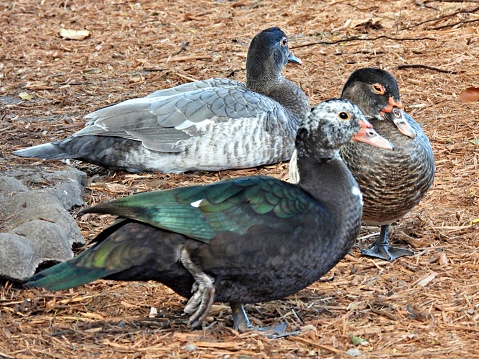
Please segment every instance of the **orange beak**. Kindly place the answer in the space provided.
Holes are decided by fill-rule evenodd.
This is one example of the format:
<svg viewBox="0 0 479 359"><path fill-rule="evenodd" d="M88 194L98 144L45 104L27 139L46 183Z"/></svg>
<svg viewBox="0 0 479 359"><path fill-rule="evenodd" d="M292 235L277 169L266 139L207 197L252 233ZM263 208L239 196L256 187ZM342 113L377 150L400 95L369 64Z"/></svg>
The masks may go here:
<svg viewBox="0 0 479 359"><path fill-rule="evenodd" d="M394 148L393 144L381 136L374 130L372 125L366 120L359 120L360 127L360 131L353 136L353 141L358 142L366 143L376 147L386 149L393 150Z"/></svg>
<svg viewBox="0 0 479 359"><path fill-rule="evenodd" d="M381 115L387 120L394 124L401 133L411 138L415 138L416 134L413 128L409 124L406 119L404 115L404 111L402 110L403 106L400 101L396 101L391 97L389 97L389 105L387 106L381 111Z"/></svg>

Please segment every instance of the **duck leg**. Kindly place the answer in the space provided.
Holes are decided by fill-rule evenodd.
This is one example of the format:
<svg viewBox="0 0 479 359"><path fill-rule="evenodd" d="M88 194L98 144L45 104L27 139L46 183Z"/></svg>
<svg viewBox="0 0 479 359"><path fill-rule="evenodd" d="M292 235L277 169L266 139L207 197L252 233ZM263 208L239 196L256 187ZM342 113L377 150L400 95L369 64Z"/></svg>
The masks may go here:
<svg viewBox="0 0 479 359"><path fill-rule="evenodd" d="M415 253L409 250L396 247L389 246L388 240L388 236L390 224L381 225L381 229L379 237L373 245L369 249L365 249L361 250L361 253L366 256L378 258L385 260L391 261L391 262L400 257L405 256L410 256Z"/></svg>
<svg viewBox="0 0 479 359"><path fill-rule="evenodd" d="M232 309L233 325L233 329L237 330L238 331L245 332L243 331L254 329L249 320L246 313L243 305L238 303L230 303L231 311Z"/></svg>
<svg viewBox="0 0 479 359"><path fill-rule="evenodd" d="M285 322L281 323L277 325L264 327L256 327L252 325L248 318L243 305L238 303L230 303L233 319L233 329L243 332L249 330L257 330L262 332L269 338L274 339L287 336L299 334L299 331L295 331L289 332L286 331L287 323Z"/></svg>
<svg viewBox="0 0 479 359"><path fill-rule="evenodd" d="M195 282L192 287L193 296L188 301L184 309L185 314L191 314L189 321L192 328L198 327L206 317L210 311L214 300L215 294L214 279L205 273L196 265L192 261L186 249L182 249L180 257L180 260L183 265L192 275L195 279Z"/></svg>

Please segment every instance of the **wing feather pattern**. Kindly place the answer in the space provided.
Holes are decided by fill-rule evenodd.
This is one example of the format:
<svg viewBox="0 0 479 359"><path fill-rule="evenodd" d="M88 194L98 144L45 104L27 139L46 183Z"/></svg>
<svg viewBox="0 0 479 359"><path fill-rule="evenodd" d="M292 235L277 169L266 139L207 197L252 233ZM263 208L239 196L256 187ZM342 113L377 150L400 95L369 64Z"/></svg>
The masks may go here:
<svg viewBox="0 0 479 359"><path fill-rule="evenodd" d="M279 219L287 219L314 211L321 211L321 206L299 187L270 177L258 176L224 181L204 186L194 186L161 191L142 193L101 204L83 211L85 213L106 213L136 220L208 243L211 239L223 232L234 232L238 234L244 234L253 226L266 224Z"/></svg>

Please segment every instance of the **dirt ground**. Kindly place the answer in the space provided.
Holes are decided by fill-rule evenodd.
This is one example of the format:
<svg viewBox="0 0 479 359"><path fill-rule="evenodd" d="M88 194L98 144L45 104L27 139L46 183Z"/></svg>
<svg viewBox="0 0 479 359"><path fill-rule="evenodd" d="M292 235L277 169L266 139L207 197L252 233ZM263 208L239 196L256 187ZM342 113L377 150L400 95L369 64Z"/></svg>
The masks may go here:
<svg viewBox="0 0 479 359"><path fill-rule="evenodd" d="M246 306L253 323L265 325L288 321L288 329L300 331L297 335L272 340L257 332L238 333L232 330L229 306L217 302L203 330L190 331L181 312L186 301L157 283L131 283L100 281L78 288L56 293L0 287L0 358L299 358L342 358L356 355L361 358L479 358L479 252L479 194L478 171L479 147L479 103L461 103L456 98L466 87L479 86L479 1L317 1L203 0L87 1L13 0L0 2L0 135L0 170L21 166L34 166L41 170L61 168L65 164L15 158L11 150L62 138L84 127L83 115L101 107L193 80L224 76L244 80L246 52L250 39L265 27L280 26L290 37L290 47L303 61L303 66L287 66L285 76L301 85L313 105L323 100L339 96L342 85L354 69L369 66L383 67L397 76L406 110L421 123L432 143L436 158L437 172L434 185L420 205L393 227L392 242L413 246L416 255L389 263L359 256L359 249L370 244L378 228L365 228L356 247L323 280L284 300ZM74 165L88 173L89 183L85 200L88 205L140 191L216 181L225 178L262 173L287 180L287 162L256 169L215 173L197 172L183 175L114 173L75 161ZM87 240L111 223L111 217L90 215L76 218ZM60 29L90 30L91 36L83 40L66 40L59 36ZM159 313L150 317L151 307Z"/></svg>

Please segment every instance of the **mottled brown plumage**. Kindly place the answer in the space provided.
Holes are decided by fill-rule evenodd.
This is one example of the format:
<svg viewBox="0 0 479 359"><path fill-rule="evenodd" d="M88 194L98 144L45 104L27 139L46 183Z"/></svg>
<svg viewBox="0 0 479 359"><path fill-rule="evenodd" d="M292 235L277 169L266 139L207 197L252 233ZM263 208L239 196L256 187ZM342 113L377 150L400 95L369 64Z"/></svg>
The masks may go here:
<svg viewBox="0 0 479 359"><path fill-rule="evenodd" d="M384 70L372 68L363 68L353 73L345 85L342 96L359 106L379 134L386 138L395 146L394 151L388 151L356 143L349 143L341 148L341 155L353 174L359 185L363 194L364 202L363 223L381 226L381 234L371 249L362 252L367 255L392 261L399 256L413 254L409 251L388 246L388 231L390 224L402 217L418 204L432 185L435 173L434 156L428 139L421 127L414 119L403 111L397 83L393 76Z"/></svg>

